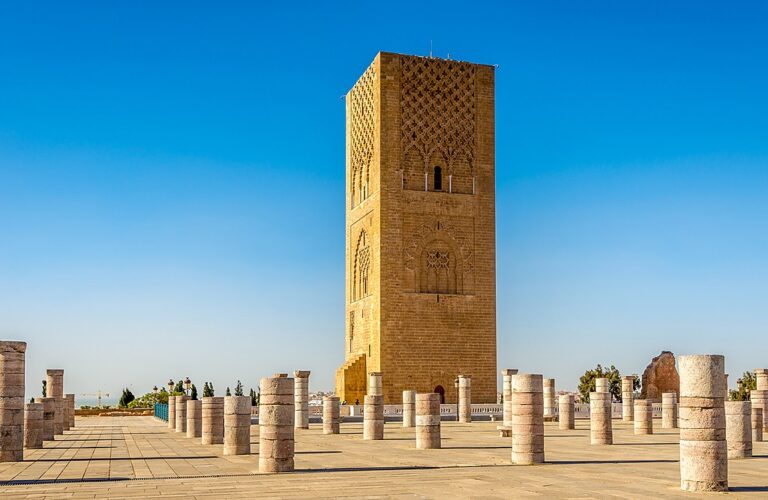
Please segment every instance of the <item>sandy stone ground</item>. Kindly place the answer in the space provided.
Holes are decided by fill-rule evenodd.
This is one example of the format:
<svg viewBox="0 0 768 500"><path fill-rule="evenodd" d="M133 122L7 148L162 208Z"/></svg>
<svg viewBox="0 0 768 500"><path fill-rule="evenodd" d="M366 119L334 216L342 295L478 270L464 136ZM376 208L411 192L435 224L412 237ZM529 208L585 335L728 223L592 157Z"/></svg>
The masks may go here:
<svg viewBox="0 0 768 500"><path fill-rule="evenodd" d="M545 435L546 465L516 467L510 463L510 438L499 438L495 423L479 422L468 424L442 422L442 450L416 450L414 429L403 429L398 423L386 423L384 441L362 441L362 423L341 424L341 435L323 435L320 425L312 424L309 430L296 430L296 473L264 476L257 473L258 426L251 427L252 455L223 458L221 445L200 445L200 441L169 430L153 417L94 417L77 419L76 427L38 450L26 450L24 462L0 464L0 497L5 498L114 498L173 497L194 498L375 497L428 498L465 497L482 498L607 498L714 497L726 494L692 494L679 491L678 431L657 429L654 435L634 437L631 425L614 420L614 446L590 446L588 421L577 420L575 431L558 431L556 423L546 423ZM725 498L768 498L768 443L754 443L755 458L729 461L730 491Z"/></svg>

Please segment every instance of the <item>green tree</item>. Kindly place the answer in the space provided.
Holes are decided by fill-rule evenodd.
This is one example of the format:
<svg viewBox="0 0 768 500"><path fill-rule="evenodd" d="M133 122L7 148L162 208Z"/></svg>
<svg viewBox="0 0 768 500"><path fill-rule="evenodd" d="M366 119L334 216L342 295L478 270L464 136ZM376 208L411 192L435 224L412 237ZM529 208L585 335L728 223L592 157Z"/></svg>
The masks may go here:
<svg viewBox="0 0 768 500"><path fill-rule="evenodd" d="M35 402L34 397L31 397L29 403L33 403Z"/></svg>
<svg viewBox="0 0 768 500"><path fill-rule="evenodd" d="M184 395L186 394L184 390L183 381L183 379L179 379L173 391L175 395Z"/></svg>
<svg viewBox="0 0 768 500"><path fill-rule="evenodd" d="M236 385L234 395L237 396L243 396L243 386L240 380L238 380Z"/></svg>
<svg viewBox="0 0 768 500"><path fill-rule="evenodd" d="M193 383L191 386L190 394L190 398L193 400L197 400L198 392L196 387Z"/></svg>
<svg viewBox="0 0 768 500"><path fill-rule="evenodd" d="M228 387L227 386L225 395L227 396L231 396L230 388Z"/></svg>
<svg viewBox="0 0 768 500"><path fill-rule="evenodd" d="M743 373L743 376L737 380L737 390L730 390L729 395L729 399L733 401L746 401L750 400L750 391L756 389L756 378L753 372L748 371Z"/></svg>
<svg viewBox="0 0 768 500"><path fill-rule="evenodd" d="M250 390L250 395L252 406L257 406L259 405L260 397L260 393L256 394L258 393L252 388Z"/></svg>
<svg viewBox="0 0 768 500"><path fill-rule="evenodd" d="M122 408L126 408L131 402L135 400L135 396L132 393L129 388L124 388L122 394L118 403L118 407Z"/></svg>
<svg viewBox="0 0 768 500"><path fill-rule="evenodd" d="M46 397L47 395L47 380L42 380L42 397Z"/></svg>
<svg viewBox="0 0 768 500"><path fill-rule="evenodd" d="M612 395L612 400L618 402L622 402L621 391L621 380L622 376L615 366L611 365L608 369L603 368L599 363L596 368L591 370L587 370L584 375L580 378L578 389L583 402L589 402L589 393L595 391L596 385L595 379L600 378L607 378L609 381L609 391ZM633 390L640 389L640 381L638 376L634 374Z"/></svg>

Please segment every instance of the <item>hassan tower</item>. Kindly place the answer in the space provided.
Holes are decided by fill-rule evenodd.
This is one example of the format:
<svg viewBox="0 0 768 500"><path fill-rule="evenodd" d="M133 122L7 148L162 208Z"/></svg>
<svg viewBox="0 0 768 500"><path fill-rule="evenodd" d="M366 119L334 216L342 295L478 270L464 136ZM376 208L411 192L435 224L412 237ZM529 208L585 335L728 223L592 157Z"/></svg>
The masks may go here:
<svg viewBox="0 0 768 500"><path fill-rule="evenodd" d="M472 376L472 401L480 403L496 402L495 166L494 119L494 67L429 57L410 56L380 52L346 96L346 274L345 361L336 374L337 394L351 404L364 398L368 372L382 372L385 404L401 403L402 390L440 393L448 404L458 400L454 380L460 374Z"/></svg>

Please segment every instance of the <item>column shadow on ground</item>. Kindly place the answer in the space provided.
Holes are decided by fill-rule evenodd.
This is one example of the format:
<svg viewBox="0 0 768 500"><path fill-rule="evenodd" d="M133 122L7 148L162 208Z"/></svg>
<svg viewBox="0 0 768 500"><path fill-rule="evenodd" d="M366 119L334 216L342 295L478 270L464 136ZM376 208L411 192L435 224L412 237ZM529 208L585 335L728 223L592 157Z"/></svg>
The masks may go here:
<svg viewBox="0 0 768 500"><path fill-rule="evenodd" d="M680 460L668 459L649 459L647 460L557 460L553 461L547 460L546 463L557 465L572 465L595 464L633 464L656 463L678 463Z"/></svg>
<svg viewBox="0 0 768 500"><path fill-rule="evenodd" d="M729 487L728 491L731 492L768 492L768 486L740 486L742 487L736 486L738 487Z"/></svg>
<svg viewBox="0 0 768 500"><path fill-rule="evenodd" d="M102 461L130 461L134 460L138 461L145 460L186 460L209 459L221 458L215 455L206 455L204 456L169 456L147 457L127 457L83 458L52 458L30 459L25 459L24 462L79 462Z"/></svg>

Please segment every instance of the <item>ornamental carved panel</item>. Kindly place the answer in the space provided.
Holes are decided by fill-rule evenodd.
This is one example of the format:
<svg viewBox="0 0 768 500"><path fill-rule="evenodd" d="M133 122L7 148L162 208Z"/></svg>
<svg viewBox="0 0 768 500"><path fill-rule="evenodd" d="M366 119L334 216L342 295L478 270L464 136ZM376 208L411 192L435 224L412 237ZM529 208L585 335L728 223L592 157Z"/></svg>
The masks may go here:
<svg viewBox="0 0 768 500"><path fill-rule="evenodd" d="M373 66L368 68L349 92L350 136L349 158L351 173L350 185L352 207L357 205L368 196L370 177L370 168L374 152L375 124L375 87L376 73Z"/></svg>

